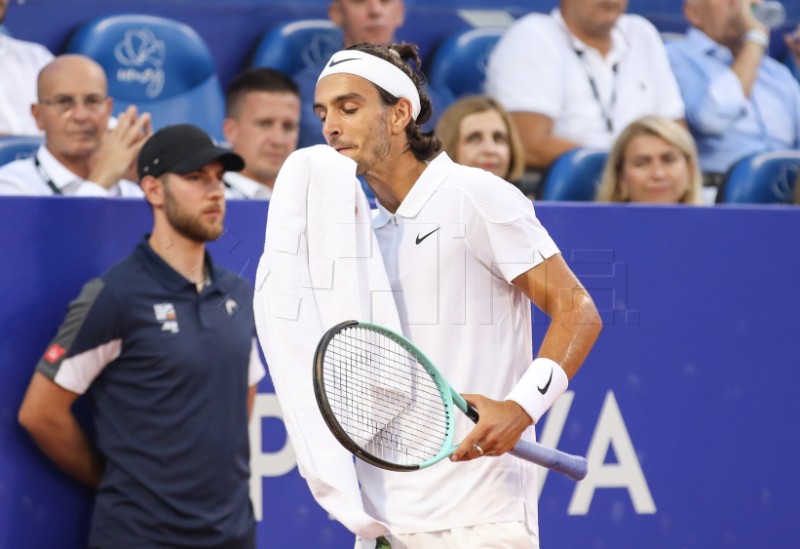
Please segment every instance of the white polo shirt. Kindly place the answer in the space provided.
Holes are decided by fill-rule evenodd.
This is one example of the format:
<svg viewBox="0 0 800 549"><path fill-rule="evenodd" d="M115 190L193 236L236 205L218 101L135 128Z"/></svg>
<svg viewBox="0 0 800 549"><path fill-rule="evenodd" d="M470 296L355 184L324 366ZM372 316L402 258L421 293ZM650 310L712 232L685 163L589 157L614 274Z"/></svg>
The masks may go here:
<svg viewBox="0 0 800 549"><path fill-rule="evenodd" d="M486 171L454 164L444 152L432 161L393 215L381 206L373 224L403 327L404 334L421 349L459 392L476 393L500 400L504 398L532 361L531 302L510 281L559 251L536 217L531 202L515 187ZM367 512L388 523L394 533L425 532L487 523L528 520L533 527L537 524L535 466L510 455L455 464L447 460L414 474L383 471L356 460ZM456 440L460 440L475 426L465 415L458 414ZM532 428L526 437L535 437Z"/></svg>
<svg viewBox="0 0 800 549"><path fill-rule="evenodd" d="M225 195L226 199L246 199L269 200L272 195L272 189L260 183L237 172L225 172L223 179L225 186Z"/></svg>
<svg viewBox="0 0 800 549"><path fill-rule="evenodd" d="M56 194L48 183L49 180L64 196L95 197L119 197L142 198L144 195L138 183L123 179L108 189L96 183L86 180L75 174L57 160L50 152L44 144L37 151L34 157L17 160L0 166L0 195L52 195ZM38 158L39 166L35 166Z"/></svg>
<svg viewBox="0 0 800 549"><path fill-rule="evenodd" d="M654 26L639 15L622 15L612 31L612 49L604 59L597 49L588 46L570 33L558 9L554 9L550 15L534 13L521 18L503 36L490 56L486 85L487 93L496 98L509 112L530 112L544 115L554 120L553 135L592 148L610 148L615 138L628 124L645 115L659 115L673 120L684 117L684 105L661 38ZM598 93L593 92L592 81Z"/></svg>
<svg viewBox="0 0 800 549"><path fill-rule="evenodd" d="M41 135L30 109L32 103L37 102L37 80L39 71L53 59L53 55L42 45L24 41L0 34L0 94L0 134L27 135Z"/></svg>

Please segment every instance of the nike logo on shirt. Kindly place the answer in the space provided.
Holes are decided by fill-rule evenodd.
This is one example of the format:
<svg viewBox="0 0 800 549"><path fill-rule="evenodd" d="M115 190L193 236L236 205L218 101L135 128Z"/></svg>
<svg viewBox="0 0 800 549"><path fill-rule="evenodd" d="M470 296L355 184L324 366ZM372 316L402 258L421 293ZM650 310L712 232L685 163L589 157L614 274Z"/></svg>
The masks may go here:
<svg viewBox="0 0 800 549"><path fill-rule="evenodd" d="M419 236L419 232L416 238L416 244L418 245L427 238L434 233L439 230L440 227L438 227L432 231L421 237Z"/></svg>
<svg viewBox="0 0 800 549"><path fill-rule="evenodd" d="M550 374L548 379L544 387L538 387L537 385L537 388L542 395L545 395L549 388L551 384L553 375L553 369L551 368Z"/></svg>

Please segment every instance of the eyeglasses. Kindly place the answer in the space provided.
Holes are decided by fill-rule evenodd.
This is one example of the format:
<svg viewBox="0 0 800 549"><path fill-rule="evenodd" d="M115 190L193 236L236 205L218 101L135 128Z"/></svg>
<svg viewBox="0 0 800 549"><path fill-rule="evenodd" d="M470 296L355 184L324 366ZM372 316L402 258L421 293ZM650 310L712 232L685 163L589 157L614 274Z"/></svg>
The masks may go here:
<svg viewBox="0 0 800 549"><path fill-rule="evenodd" d="M53 107L58 113L65 114L73 111L80 103L88 110L92 112L96 112L103 108L106 103L108 96L103 96L94 94L83 97L82 99L71 96L57 96L56 98L47 100L39 100L39 104L41 104Z"/></svg>

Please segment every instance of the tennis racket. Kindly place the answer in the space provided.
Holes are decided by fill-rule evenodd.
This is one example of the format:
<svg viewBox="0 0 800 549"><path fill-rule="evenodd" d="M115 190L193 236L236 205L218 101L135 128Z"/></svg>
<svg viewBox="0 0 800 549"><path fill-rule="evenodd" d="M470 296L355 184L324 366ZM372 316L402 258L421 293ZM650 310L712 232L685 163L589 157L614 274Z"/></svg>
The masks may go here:
<svg viewBox="0 0 800 549"><path fill-rule="evenodd" d="M333 327L322 336L315 353L313 382L316 398L325 421L338 441L355 456L375 466L394 471L410 471L429 467L451 455L454 450L455 406L476 423L479 418L477 411L454 390L425 355L404 337L376 324L347 320ZM586 477L588 466L585 458L572 455L521 439L510 452L514 455L559 472L576 481Z"/></svg>

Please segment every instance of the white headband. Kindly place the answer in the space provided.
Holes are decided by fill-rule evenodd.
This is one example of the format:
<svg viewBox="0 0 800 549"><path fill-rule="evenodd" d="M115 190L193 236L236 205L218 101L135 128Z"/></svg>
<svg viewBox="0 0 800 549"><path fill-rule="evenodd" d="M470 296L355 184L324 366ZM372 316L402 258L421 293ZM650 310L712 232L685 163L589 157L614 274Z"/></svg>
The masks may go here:
<svg viewBox="0 0 800 549"><path fill-rule="evenodd" d="M370 81L395 97L408 99L412 105L412 118L416 120L421 108L418 90L412 80L399 68L391 63L371 54L355 50L342 50L333 54L318 78L318 82L323 78L330 75L343 73L355 75Z"/></svg>

